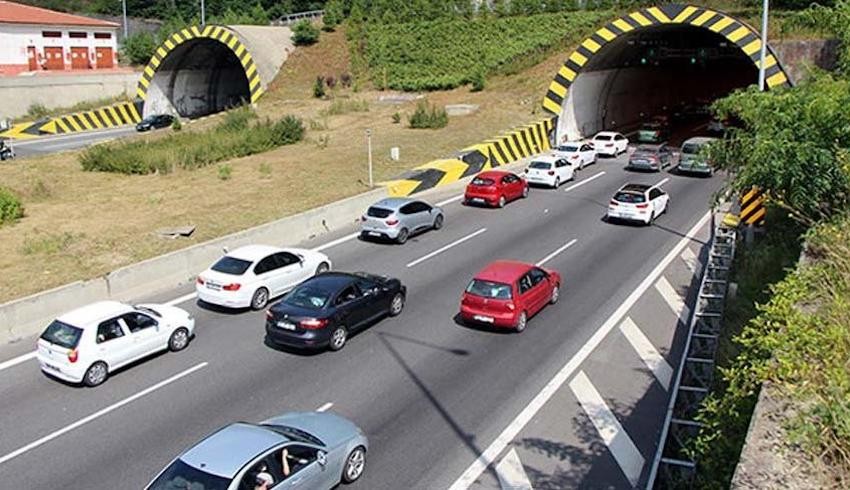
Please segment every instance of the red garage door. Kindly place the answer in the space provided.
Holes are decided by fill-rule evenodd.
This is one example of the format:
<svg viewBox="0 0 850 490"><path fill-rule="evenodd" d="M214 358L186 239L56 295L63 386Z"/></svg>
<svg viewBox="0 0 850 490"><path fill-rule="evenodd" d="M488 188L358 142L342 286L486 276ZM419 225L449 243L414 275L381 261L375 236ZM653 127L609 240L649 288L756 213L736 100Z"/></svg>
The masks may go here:
<svg viewBox="0 0 850 490"><path fill-rule="evenodd" d="M44 47L45 61L45 68L48 70L64 70L64 56L62 47Z"/></svg>
<svg viewBox="0 0 850 490"><path fill-rule="evenodd" d="M100 69L113 68L113 51L111 47L96 47L96 67Z"/></svg>
<svg viewBox="0 0 850 490"><path fill-rule="evenodd" d="M90 67L89 62L88 48L82 47L71 47L71 64L72 69L87 69Z"/></svg>

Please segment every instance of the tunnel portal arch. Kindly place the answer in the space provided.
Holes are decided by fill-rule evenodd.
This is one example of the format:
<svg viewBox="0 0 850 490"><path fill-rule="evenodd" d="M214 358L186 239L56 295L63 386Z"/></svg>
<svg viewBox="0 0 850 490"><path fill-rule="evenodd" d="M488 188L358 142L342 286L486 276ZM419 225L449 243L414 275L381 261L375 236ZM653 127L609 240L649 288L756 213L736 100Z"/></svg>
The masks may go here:
<svg viewBox="0 0 850 490"><path fill-rule="evenodd" d="M263 93L263 84L253 57L234 31L222 26L208 26L201 28L194 26L172 34L157 50L144 70L137 86L137 97L143 101L143 116L158 113L176 113L183 117L199 117L244 103L254 103Z"/></svg>
<svg viewBox="0 0 850 490"><path fill-rule="evenodd" d="M624 130L638 121L637 114L644 115L643 111L634 110L634 114L621 114L621 121L613 121L606 103L623 101L607 94L622 90L631 73L632 83L638 80L634 73L641 70L645 76L655 69L656 74L643 80L644 92L632 95L643 97L669 89L675 91L690 82L721 85L721 91L756 83L760 57L761 42L758 33L748 25L722 12L693 5L670 4L642 9L616 19L596 31L581 43L561 67L550 84L543 101L543 109L559 118L555 136L558 140L585 137L611 125ZM702 50L708 61L700 63L702 73L694 72L693 77L711 78L710 82L696 80L673 80L674 67L668 67L665 74L663 64L676 65L670 61L661 62L663 67L635 65L636 55L642 64L647 60L638 53L648 45L663 45L659 48L671 61L681 57L691 64L696 63L694 55L689 54L688 42ZM790 85L790 80L769 45L766 54L766 86L771 89ZM588 107L593 102L599 109ZM595 87L589 88L595 78Z"/></svg>

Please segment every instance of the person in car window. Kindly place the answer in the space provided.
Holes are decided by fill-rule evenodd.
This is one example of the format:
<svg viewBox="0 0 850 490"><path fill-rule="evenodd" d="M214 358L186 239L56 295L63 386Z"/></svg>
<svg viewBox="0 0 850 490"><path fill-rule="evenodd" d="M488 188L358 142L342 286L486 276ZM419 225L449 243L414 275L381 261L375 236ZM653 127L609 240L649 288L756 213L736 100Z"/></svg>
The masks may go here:
<svg viewBox="0 0 850 490"><path fill-rule="evenodd" d="M289 460L291 457L288 452L288 448L284 448L281 453L282 473L285 479L290 475L291 471L289 464Z"/></svg>
<svg viewBox="0 0 850 490"><path fill-rule="evenodd" d="M269 490L274 483L274 479L267 471L262 471L256 475L256 482L254 490Z"/></svg>

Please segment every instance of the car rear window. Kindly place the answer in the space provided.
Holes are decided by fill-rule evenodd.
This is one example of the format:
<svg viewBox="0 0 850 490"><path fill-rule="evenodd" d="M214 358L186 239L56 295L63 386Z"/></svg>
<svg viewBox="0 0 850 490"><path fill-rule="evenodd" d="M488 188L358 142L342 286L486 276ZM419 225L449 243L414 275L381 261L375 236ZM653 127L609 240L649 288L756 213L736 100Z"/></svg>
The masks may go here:
<svg viewBox="0 0 850 490"><path fill-rule="evenodd" d="M579 150L578 146L570 145L563 145L558 147L558 150L564 152L575 152ZM598 138L601 139L603 138Z"/></svg>
<svg viewBox="0 0 850 490"><path fill-rule="evenodd" d="M70 349L77 347L83 331L82 329L72 326L55 319L47 328L41 336L42 339L53 344L61 346Z"/></svg>
<svg viewBox="0 0 850 490"><path fill-rule="evenodd" d="M684 145L683 146L681 150L683 154L698 154L702 146L697 144L691 143Z"/></svg>
<svg viewBox="0 0 850 490"><path fill-rule="evenodd" d="M198 469L191 466L179 459L177 459L165 470L159 476L148 488L150 490L182 490L186 489L197 490L226 490L229 486L231 482L227 479Z"/></svg>
<svg viewBox="0 0 850 490"><path fill-rule="evenodd" d="M530 168L535 169L550 169L552 164L548 162L534 161L529 166Z"/></svg>
<svg viewBox="0 0 850 490"><path fill-rule="evenodd" d="M372 206L367 211L367 215L371 217L380 218L386 218L391 215L393 211L383 208Z"/></svg>
<svg viewBox="0 0 850 490"><path fill-rule="evenodd" d="M614 196L614 200L624 203L642 203L646 200L644 195L636 193L630 192L619 192Z"/></svg>
<svg viewBox="0 0 850 490"><path fill-rule="evenodd" d="M327 304L330 298L330 293L312 286L303 286L297 287L285 296L281 302L284 304L301 308L314 309L321 309Z"/></svg>
<svg viewBox="0 0 850 490"><path fill-rule="evenodd" d="M648 146L639 146L636 150L636 152L647 153L654 153L658 150L657 149L656 147Z"/></svg>
<svg viewBox="0 0 850 490"><path fill-rule="evenodd" d="M613 139L613 136L609 135L601 135L597 136L593 139L604 141L609 141Z"/></svg>
<svg viewBox="0 0 850 490"><path fill-rule="evenodd" d="M473 279L467 287L466 292L478 296L495 299L509 299L512 297L510 285L502 283Z"/></svg>
<svg viewBox="0 0 850 490"><path fill-rule="evenodd" d="M325 446L325 443L311 434L302 430L293 427L271 424L261 424L267 428L294 441L304 442L320 446Z"/></svg>
<svg viewBox="0 0 850 490"><path fill-rule="evenodd" d="M212 270L221 273L233 275L243 275L253 262L228 256L223 257L211 267Z"/></svg>
<svg viewBox="0 0 850 490"><path fill-rule="evenodd" d="M493 179L487 178L476 177L471 183L472 185L479 186L489 186L494 184L495 183Z"/></svg>

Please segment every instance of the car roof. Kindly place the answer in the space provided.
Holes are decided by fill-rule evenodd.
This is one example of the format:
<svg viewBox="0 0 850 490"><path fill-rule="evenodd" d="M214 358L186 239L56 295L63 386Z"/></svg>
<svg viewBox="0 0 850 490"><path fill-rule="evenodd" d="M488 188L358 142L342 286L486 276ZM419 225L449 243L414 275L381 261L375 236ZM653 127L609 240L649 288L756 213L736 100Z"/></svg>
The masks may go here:
<svg viewBox="0 0 850 490"><path fill-rule="evenodd" d="M512 283L518 279L534 265L518 261L506 260L499 260L490 263L485 268L475 275L475 279L506 283Z"/></svg>
<svg viewBox="0 0 850 490"><path fill-rule="evenodd" d="M251 261L256 261L274 253L284 251L284 249L277 247L265 245L247 245L225 253L227 256L239 259Z"/></svg>
<svg viewBox="0 0 850 490"><path fill-rule="evenodd" d="M667 145L664 143L659 143L657 144L640 144L636 149L636 151L656 151L660 150L661 147Z"/></svg>
<svg viewBox="0 0 850 490"><path fill-rule="evenodd" d="M600 136L615 136L619 134L621 134L620 133L609 131L601 131L594 136L594 138Z"/></svg>
<svg viewBox="0 0 850 490"><path fill-rule="evenodd" d="M621 187L617 192L635 192L644 193L654 186L647 184L640 184L630 183Z"/></svg>
<svg viewBox="0 0 850 490"><path fill-rule="evenodd" d="M318 287L336 292L349 284L354 280L362 276L343 272L331 271L313 277L303 282L302 284L308 284L314 287Z"/></svg>
<svg viewBox="0 0 850 490"><path fill-rule="evenodd" d="M242 422L238 422L227 426L214 433L201 441L181 455L179 459L194 468L226 478L233 479L243 466L262 453L291 440L283 435L261 426Z"/></svg>
<svg viewBox="0 0 850 490"><path fill-rule="evenodd" d="M717 138L700 136L696 137L689 138L682 143L684 144L704 144L719 140Z"/></svg>
<svg viewBox="0 0 850 490"><path fill-rule="evenodd" d="M415 199L406 198L400 197L384 198L371 206L378 207L393 210L398 209L407 204L416 201Z"/></svg>
<svg viewBox="0 0 850 490"><path fill-rule="evenodd" d="M511 173L510 172L499 170L490 170L479 173L476 177L484 178L488 178L495 179L503 177Z"/></svg>
<svg viewBox="0 0 850 490"><path fill-rule="evenodd" d="M535 157L530 161L533 162L554 163L562 159L562 157L555 155L540 155Z"/></svg>
<svg viewBox="0 0 850 490"><path fill-rule="evenodd" d="M84 328L90 326L98 324L104 320L118 316L133 310L132 306L122 303L114 301L99 301L73 310L64 314L57 318L61 322L80 328Z"/></svg>
<svg viewBox="0 0 850 490"><path fill-rule="evenodd" d="M557 145L557 147L568 145L573 145L580 146L587 143L586 141L571 140L569 141L563 142Z"/></svg>

